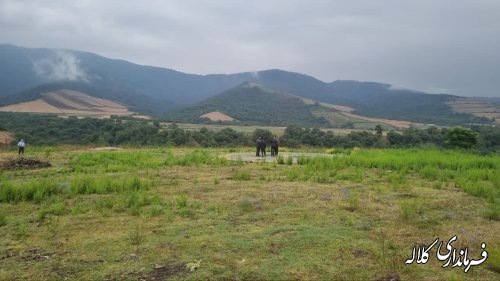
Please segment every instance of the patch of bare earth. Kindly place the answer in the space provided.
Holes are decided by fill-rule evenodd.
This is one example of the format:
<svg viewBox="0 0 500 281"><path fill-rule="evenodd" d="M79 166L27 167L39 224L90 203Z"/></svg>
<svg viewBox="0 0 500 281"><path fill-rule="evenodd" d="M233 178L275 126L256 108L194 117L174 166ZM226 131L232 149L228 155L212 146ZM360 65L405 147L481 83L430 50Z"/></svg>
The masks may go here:
<svg viewBox="0 0 500 281"><path fill-rule="evenodd" d="M316 104L316 103L324 107L325 107L337 110L343 112L351 112L355 110L351 107L339 105L321 102L316 101L311 99L305 98L301 98L304 103L308 105Z"/></svg>
<svg viewBox="0 0 500 281"><path fill-rule="evenodd" d="M233 121L234 119L232 117L218 111L214 111L202 115L199 117L203 118L207 118L211 120L212 121Z"/></svg>
<svg viewBox="0 0 500 281"><path fill-rule="evenodd" d="M491 119L495 119L496 123L500 123L500 106L480 100L478 100L467 98L459 98L461 99L451 100L446 103L451 106L454 112L463 113L468 113L479 117L483 117Z"/></svg>
<svg viewBox="0 0 500 281"><path fill-rule="evenodd" d="M182 277L188 274L188 272L184 264L180 262L172 262L162 265L156 265L151 269L147 271L136 271L124 273L119 276L115 277L110 277L106 279L110 281L121 280L142 280L146 281L159 280L169 280L173 278L177 278Z"/></svg>
<svg viewBox="0 0 500 281"><path fill-rule="evenodd" d="M388 119L377 118L367 117L359 115L353 114L354 108L346 106L339 105L321 102L310 99L305 98L301 98L305 104L318 104L324 107L337 111L341 114L348 117L355 118L366 121L370 122L379 123L383 123L399 129L410 128L413 123L412 122L396 120Z"/></svg>
<svg viewBox="0 0 500 281"><path fill-rule="evenodd" d="M11 133L0 131L0 145L7 145L11 143L14 139L14 137Z"/></svg>
<svg viewBox="0 0 500 281"><path fill-rule="evenodd" d="M0 170L7 170L24 169L28 169L41 168L50 167L51 165L48 161L44 161L36 159L24 158L16 158L14 159L8 159L10 160L0 162Z"/></svg>
<svg viewBox="0 0 500 281"><path fill-rule="evenodd" d="M350 117L356 118L367 121L371 122L380 123L384 123L399 129L408 128L410 128L412 124L416 124L411 122L405 121L396 120L377 118L367 117L350 113L348 112L342 112L343 115Z"/></svg>
<svg viewBox="0 0 500 281"><path fill-rule="evenodd" d="M73 116L108 117L111 115L126 116L134 115L136 112L129 111L127 107L117 102L94 97L81 92L70 90L59 90L52 92L42 93L41 98L34 101L25 102L7 106L0 107L0 111L13 112L51 113L63 114Z"/></svg>
<svg viewBox="0 0 500 281"><path fill-rule="evenodd" d="M20 103L12 105L1 107L0 106L0 111L7 112L21 112L42 113L63 113L61 110L56 107L49 104L45 101L41 99L38 99L38 100Z"/></svg>
<svg viewBox="0 0 500 281"><path fill-rule="evenodd" d="M96 148L92 148L88 150L90 151L116 151L123 150L122 148L114 147L98 147Z"/></svg>

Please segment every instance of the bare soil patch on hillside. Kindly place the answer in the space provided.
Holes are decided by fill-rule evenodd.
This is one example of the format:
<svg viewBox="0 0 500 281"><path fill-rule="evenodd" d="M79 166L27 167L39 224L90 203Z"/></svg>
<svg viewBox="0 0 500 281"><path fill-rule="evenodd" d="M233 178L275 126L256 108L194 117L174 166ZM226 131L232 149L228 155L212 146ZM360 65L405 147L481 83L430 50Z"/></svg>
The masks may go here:
<svg viewBox="0 0 500 281"><path fill-rule="evenodd" d="M310 105L318 103L321 106L333 109L344 112L351 112L355 110L351 107L339 105L321 102L316 101L311 99L305 98L301 98L304 103Z"/></svg>
<svg viewBox="0 0 500 281"><path fill-rule="evenodd" d="M14 137L11 133L0 131L0 145L7 145L11 143L14 139Z"/></svg>
<svg viewBox="0 0 500 281"><path fill-rule="evenodd" d="M462 98L456 100L448 101L447 104L451 106L454 112L463 113L468 113L479 117L483 117L491 119L495 119L496 123L500 123L500 106L480 100L471 99L467 98Z"/></svg>
<svg viewBox="0 0 500 281"><path fill-rule="evenodd" d="M305 104L319 104L319 105L332 110L337 111L344 116L358 119L370 122L377 123L383 123L396 128L401 129L410 128L411 125L416 123L405 121L396 120L379 118L368 117L355 114L353 114L354 108L346 106L339 105L321 102L310 99L305 98L301 98Z"/></svg>
<svg viewBox="0 0 500 281"><path fill-rule="evenodd" d="M376 123L384 123L399 129L410 128L413 123L412 122L396 120L377 118L367 117L347 112L342 112L342 114L346 116L355 118Z"/></svg>
<svg viewBox="0 0 500 281"><path fill-rule="evenodd" d="M107 117L111 115L127 116L136 114L135 112L129 111L127 107L117 102L94 97L81 92L69 90L60 90L53 92L43 93L39 99L32 101L20 103L2 107L0 107L0 111L9 112L21 112L44 113L53 113L73 116L98 117Z"/></svg>
<svg viewBox="0 0 500 281"><path fill-rule="evenodd" d="M36 113L63 113L63 111L56 107L47 103L47 102L41 99L38 99L38 100L20 103L2 107L0 107L0 111L5 112L18 112L29 113L27 112Z"/></svg>
<svg viewBox="0 0 500 281"><path fill-rule="evenodd" d="M202 115L199 117L203 118L207 118L211 120L212 121L233 121L234 119L232 117L218 111L213 111L215 112L210 112Z"/></svg>

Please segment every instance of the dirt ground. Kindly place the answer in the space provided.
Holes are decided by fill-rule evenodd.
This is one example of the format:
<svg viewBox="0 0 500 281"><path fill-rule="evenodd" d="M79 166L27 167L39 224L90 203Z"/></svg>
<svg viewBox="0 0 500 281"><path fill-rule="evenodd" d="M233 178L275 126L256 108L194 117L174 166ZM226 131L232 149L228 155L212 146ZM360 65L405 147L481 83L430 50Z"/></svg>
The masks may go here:
<svg viewBox="0 0 500 281"><path fill-rule="evenodd" d="M263 157L254 155L256 153L232 153L225 156L227 160L233 161L254 162L264 162L269 163L277 161L277 157L271 156L270 149L268 152L266 149L267 156ZM286 160L287 158L292 157L293 163L297 163L298 159L301 157L339 157L339 155L328 154L318 153L310 153L288 152L284 152L277 154L282 157Z"/></svg>
<svg viewBox="0 0 500 281"><path fill-rule="evenodd" d="M25 158L21 157L22 158L15 158L0 162L0 170L5 170L26 169L39 168L50 167L51 165L48 161L44 161L36 159Z"/></svg>
<svg viewBox="0 0 500 281"><path fill-rule="evenodd" d="M33 101L26 102L0 107L0 111L7 112L22 112L45 113L53 113L80 116L98 116L117 115L126 116L136 114L130 111L124 106L118 103L108 100L93 97L80 92L67 90L61 90L54 92L44 93L41 98Z"/></svg>
<svg viewBox="0 0 500 281"><path fill-rule="evenodd" d="M12 134L7 132L0 131L0 145L7 145L14 140L14 138Z"/></svg>
<svg viewBox="0 0 500 281"><path fill-rule="evenodd" d="M212 121L232 121L235 119L223 113L216 111L213 112L210 112L200 116L200 117L209 119Z"/></svg>

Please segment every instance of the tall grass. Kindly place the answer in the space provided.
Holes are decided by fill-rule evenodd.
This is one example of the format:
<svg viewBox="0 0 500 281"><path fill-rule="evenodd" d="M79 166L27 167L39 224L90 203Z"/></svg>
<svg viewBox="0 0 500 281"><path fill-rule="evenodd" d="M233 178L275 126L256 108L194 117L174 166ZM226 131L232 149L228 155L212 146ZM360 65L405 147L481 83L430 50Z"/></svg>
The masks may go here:
<svg viewBox="0 0 500 281"><path fill-rule="evenodd" d="M177 165L184 166L199 165L201 164L222 166L230 164L227 160L211 153L207 150L195 150L189 153L181 155L176 155L170 151L152 150L142 151L115 151L111 152L107 151L89 152L78 154L72 157L70 161L71 171L80 173L115 172L131 171L139 169L155 169L167 166L172 166Z"/></svg>
<svg viewBox="0 0 500 281"><path fill-rule="evenodd" d="M88 152L75 155L70 159L70 163L73 172L90 173L96 173L97 171L104 172L114 172L127 171L139 169L156 168L163 166L165 164L161 154L152 150L150 151L128 151L124 152L120 151L112 151L114 152L104 151Z"/></svg>
<svg viewBox="0 0 500 281"><path fill-rule="evenodd" d="M148 190L151 185L150 181L141 179L134 177L117 178L108 176L90 177L92 176L81 176L75 178L69 183L65 182L59 183L56 181L47 179L18 182L9 182L5 181L0 183L0 202L10 203L14 203L26 201L31 201L37 203L56 195L66 196L71 198L77 195L84 194L99 194L120 193L130 191Z"/></svg>
<svg viewBox="0 0 500 281"><path fill-rule="evenodd" d="M334 178L337 173L337 179L361 182L363 176L363 169L377 169L393 171L388 179L394 189L398 189L411 184L407 179L406 174L412 173L430 180L438 180L442 182L452 182L457 187L472 195L488 199L492 203L500 201L500 157L496 155L485 156L468 152L451 150L441 151L437 149L374 149L372 150L362 150L343 157L328 158L324 157L317 157L302 161L298 167L291 167L282 175L290 181L301 180L305 181L319 179L325 182L325 177ZM341 173L336 172L343 170L349 171Z"/></svg>
<svg viewBox="0 0 500 281"><path fill-rule="evenodd" d="M131 177L131 176L120 179L118 179L111 177L96 177L85 176L74 178L71 184L69 189L71 194L99 194L120 193L128 191L133 191L146 190L150 188L151 182L147 180L143 180L136 177Z"/></svg>
<svg viewBox="0 0 500 281"><path fill-rule="evenodd" d="M398 149L390 150L364 150L357 154L338 159L339 162L346 166L350 165L359 167L368 168L386 169L396 171L401 175L407 172L412 172L424 178L432 180L450 181L454 182L455 186L460 188L472 195L488 199L493 202L500 199L500 157L496 155L485 156L461 151L442 151L430 149L416 149L402 150ZM401 183L405 182L405 178L401 178ZM399 181L396 177L394 180Z"/></svg>
<svg viewBox="0 0 500 281"><path fill-rule="evenodd" d="M47 180L37 180L24 183L0 182L0 202L6 202L8 203L13 202L15 203L25 201L33 201L37 203L44 199L53 195L62 193L62 191L55 182Z"/></svg>

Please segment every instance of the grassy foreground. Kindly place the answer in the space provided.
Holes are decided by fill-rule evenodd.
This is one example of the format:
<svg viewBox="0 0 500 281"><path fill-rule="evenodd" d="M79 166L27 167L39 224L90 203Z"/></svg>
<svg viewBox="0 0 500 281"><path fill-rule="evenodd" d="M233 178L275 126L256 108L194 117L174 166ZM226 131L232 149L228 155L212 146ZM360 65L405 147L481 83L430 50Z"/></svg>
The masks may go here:
<svg viewBox="0 0 500 281"><path fill-rule="evenodd" d="M405 150L362 150L342 151L332 158L300 158L297 165L283 158L278 163L247 163L226 161L222 156L230 150L216 149L205 150L156 148L126 149L122 151L90 151L61 148L30 149L26 156L49 160L53 165L48 169L0 171L0 280L57 280L68 279L95 280L180 279L203 280L209 279L248 280L382 280L390 274L397 274L404 280L500 280L500 155L482 156L466 152L417 149ZM445 243L454 235L458 235L455 248L468 247L470 258L480 260L481 242L487 243L488 259L465 274L463 267L443 268L432 249L428 264L405 265L414 245L430 245L437 237ZM14 152L0 152L0 161L15 157Z"/></svg>

